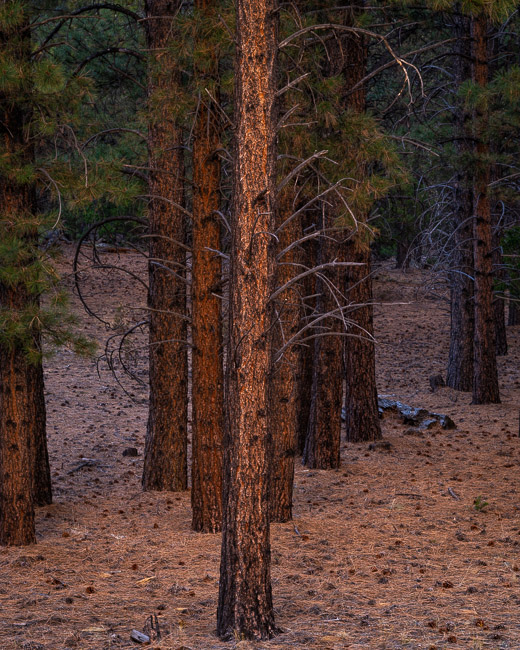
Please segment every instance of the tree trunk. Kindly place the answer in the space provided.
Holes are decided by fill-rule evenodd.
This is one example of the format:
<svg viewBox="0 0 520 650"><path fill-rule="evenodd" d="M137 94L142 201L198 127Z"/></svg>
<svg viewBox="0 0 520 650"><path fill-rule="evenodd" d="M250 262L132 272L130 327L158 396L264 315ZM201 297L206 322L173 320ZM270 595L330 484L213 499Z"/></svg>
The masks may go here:
<svg viewBox="0 0 520 650"><path fill-rule="evenodd" d="M313 378L314 354L314 341L310 340L303 345L300 354L299 372L298 401L299 401L297 427L298 445L298 454L303 455L309 429L309 425ZM304 296L302 307L302 315L304 319L313 315L316 309L316 278L312 274L305 277L302 284ZM313 268L317 262L317 243L314 238L305 242L302 247L302 261L308 269ZM304 217L304 231L313 226L311 220Z"/></svg>
<svg viewBox="0 0 520 650"><path fill-rule="evenodd" d="M34 505L47 504L52 500L45 427L45 408L42 365L40 360L28 361L28 352L37 357L41 351L40 333L33 324L39 320L33 317L22 333L5 331L0 346L0 544L13 545L27 545L35 542ZM30 136L31 111L25 97L15 97L0 93L0 135L3 145L4 172L0 176L0 237L3 248L23 246L17 257L8 254L7 267L13 265L13 258L22 277L0 282L0 320L4 317L20 326L29 315L38 311L39 299L28 287L25 281L34 283L38 278L38 271L31 268L34 261L33 247L37 245L37 222L34 216L34 189L16 178L18 168L29 167L34 164L34 148ZM11 60L21 76L26 74L31 48L31 40L28 20L24 20L8 33L0 32L0 46L7 61ZM0 267L4 267L4 260L0 258Z"/></svg>
<svg viewBox="0 0 520 650"><path fill-rule="evenodd" d="M35 408L30 391L30 374L24 352L17 347L11 350L0 345L0 545L23 545L36 543L34 519L34 494L33 489L31 437ZM7 309L23 309L24 305L20 300L21 294L20 289L10 290L0 284L0 304Z"/></svg>
<svg viewBox="0 0 520 650"><path fill-rule="evenodd" d="M222 527L222 447L224 419L221 302L218 296L221 291L222 272L220 257L216 252L221 249L221 232L220 221L216 212L220 207L220 160L216 152L220 144L221 126L214 106L201 99L194 134L193 159L193 180L194 184L193 207L192 326L193 348L193 368L192 391L193 414L192 437L192 529L202 532L218 532ZM207 0L198 0L197 8L209 14L210 8ZM218 62L213 60L210 75L217 76Z"/></svg>
<svg viewBox="0 0 520 650"><path fill-rule="evenodd" d="M273 459L270 501L270 513L271 521L282 522L289 521L292 517L292 499L294 476L294 461L297 450L297 439L299 400L299 376L301 348L298 344L289 347L279 360L276 355L285 342L297 333L301 325L300 317L302 296L299 286L293 284L289 289L279 295L274 305L276 322L272 330L272 339L271 343L274 359L269 385L269 425L273 439ZM299 247L293 247L279 259L276 268L276 288L281 287L292 279L301 269L295 265L301 264L301 255ZM301 219L295 218L279 231L277 246L280 252L301 237ZM277 214L277 225L281 225L295 210L293 191L285 189L280 199Z"/></svg>
<svg viewBox="0 0 520 650"><path fill-rule="evenodd" d="M505 303L506 305L505 290L506 276L500 241L502 235L500 225L494 221L492 235L492 250L493 274L496 286L495 285L493 304L496 353L497 356L505 356L508 352L508 348L506 328Z"/></svg>
<svg viewBox="0 0 520 650"><path fill-rule="evenodd" d="M236 6L235 113L235 151L233 173L234 182L230 284L230 312L226 385L226 424L224 464L224 494L223 527L217 631L221 638L267 639L275 634L270 574L269 494L271 443L268 422L268 402L267 379L270 370L271 352L269 342L272 322L273 246L274 207L275 131L274 100L276 88L275 75L277 8L273 0L238 0Z"/></svg>
<svg viewBox="0 0 520 650"><path fill-rule="evenodd" d="M354 336L347 337L345 343L345 367L346 389L345 407L346 421L346 437L349 442L376 440L382 437L378 406L375 359L375 343L368 337L373 337L374 332L373 319L373 303L370 256L370 249L368 241L362 242L362 233L357 233L347 247L346 260L352 262L359 262L364 265L347 267L346 279L349 290L347 296L355 307L347 314L347 318L355 323L351 331Z"/></svg>
<svg viewBox="0 0 520 650"><path fill-rule="evenodd" d="M512 295L510 291L509 303L508 326L516 326L520 324L520 296Z"/></svg>
<svg viewBox="0 0 520 650"><path fill-rule="evenodd" d="M492 231L491 213L488 192L490 173L489 163L486 159L489 150L486 139L487 120L484 109L478 107L475 116L477 162L474 183L474 217L473 224L475 283L475 315L473 404L500 403L496 355L493 304ZM488 80L487 23L485 16L479 16L472 19L473 54L473 81L482 88L486 87Z"/></svg>
<svg viewBox="0 0 520 650"><path fill-rule="evenodd" d="M330 317L321 321L320 325L328 328L326 334L315 339L311 401L308 432L302 460L307 467L318 469L334 469L340 467L341 415L343 388L343 336L344 328L338 308L337 293L342 287L342 267L333 267L322 272L328 282L319 277L316 281L317 304L316 313L321 314L331 313ZM318 265L335 260L341 260L345 245L341 240L343 234L340 229L334 228L335 213L333 207L325 206L321 228L324 235L320 238L318 254Z"/></svg>
<svg viewBox="0 0 520 650"><path fill-rule="evenodd" d="M346 439L351 442L376 440L382 437L378 406L376 376L373 313L373 301L370 242L371 234L367 225L367 215L358 211L356 215L358 222L357 229L346 243L345 258L348 262L360 263L362 265L346 267L346 296L354 308L346 315L353 324L350 333L354 335L345 338L345 372L346 388L345 403L346 425ZM349 90L363 79L366 73L366 62L367 52L364 37L348 35L345 39L345 60L343 70L346 92L345 108L356 113L364 113L366 109L366 96L364 84L351 94ZM357 8L348 11L346 24L353 25L357 14L362 11L364 2L360 1ZM363 175L367 172L365 166L359 165L358 172Z"/></svg>
<svg viewBox="0 0 520 650"><path fill-rule="evenodd" d="M450 342L446 384L453 389L461 391L471 391L473 382L474 297L473 268L473 237L472 224L473 204L470 172L464 158L468 156L471 148L467 124L471 118L460 103L455 109L455 131L457 151L459 160L456 176L454 200L453 235L453 248L451 256L450 283ZM456 20L457 52L455 73L457 88L471 77L471 64L470 25L469 18L461 15Z"/></svg>
<svg viewBox="0 0 520 650"><path fill-rule="evenodd" d="M146 437L144 466L142 483L145 490L167 490L178 491L187 489L187 349L185 216L182 209L183 197L183 161L182 134L172 115L176 88L179 82L179 72L167 49L174 39L173 22L182 0L147 0L145 4L147 45L152 57L150 76L149 172L149 224L150 244L148 305L150 314L149 354L150 394L149 417Z"/></svg>
<svg viewBox="0 0 520 650"><path fill-rule="evenodd" d="M33 420L34 434L32 438L34 470L33 480L34 484L33 490L35 506L44 506L52 503L52 495L51 480L46 433L46 416L43 367L41 363L28 366L29 395L34 406L34 415ZM39 349L41 345L40 336L35 336L35 344Z"/></svg>

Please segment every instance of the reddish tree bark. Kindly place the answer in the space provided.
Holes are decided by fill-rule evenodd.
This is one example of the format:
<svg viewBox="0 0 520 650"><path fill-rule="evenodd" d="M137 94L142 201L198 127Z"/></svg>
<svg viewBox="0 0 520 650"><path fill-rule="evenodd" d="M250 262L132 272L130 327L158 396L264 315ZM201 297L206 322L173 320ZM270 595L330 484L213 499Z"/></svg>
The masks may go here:
<svg viewBox="0 0 520 650"><path fill-rule="evenodd" d="M192 385L193 416L192 433L192 529L203 532L217 532L222 528L222 446L224 419L221 305L219 296L222 273L220 257L216 252L221 248L220 221L216 212L220 206L220 160L216 152L220 144L221 126L215 108L203 100L200 104L194 132L193 161L193 180L194 184L192 236L193 240L192 299L193 372ZM209 14L212 4L206 0L198 0L197 6L199 10ZM215 59L211 73L216 76L218 70L218 63Z"/></svg>
<svg viewBox="0 0 520 650"><path fill-rule="evenodd" d="M35 543L34 505L49 504L52 499L45 427L45 406L43 386L43 371L41 362L28 363L27 346L37 353L42 345L38 328L27 325L29 329L24 341L14 333L11 339L0 344L0 544L21 545ZM19 253L19 270L31 274L30 268L34 261L30 249L37 244L37 226L34 216L34 191L32 186L17 179L17 168L34 164L34 148L30 137L31 107L23 96L19 98L0 93L0 134L6 171L0 173L0 237L6 245L12 238L15 248L23 238L26 250ZM23 322L24 312L38 310L39 297L29 291L22 273L20 279L0 283L0 308L9 317ZM26 73L31 50L31 42L28 18L6 32L0 32L0 48L9 47L8 57L16 56L21 75Z"/></svg>
<svg viewBox="0 0 520 650"><path fill-rule="evenodd" d="M234 184L230 281L230 312L226 385L227 430L225 436L223 529L217 631L221 638L269 638L275 633L270 574L269 495L271 440L269 435L267 378L269 373L271 357L269 341L272 322L270 299L272 291L274 206L275 126L274 112L277 9L274 0L238 0L236 18L235 101L235 151L233 173Z"/></svg>
<svg viewBox="0 0 520 650"><path fill-rule="evenodd" d="M182 207L184 191L182 133L171 114L173 109L171 100L179 81L179 72L167 49L174 39L173 19L180 7L181 0L146 0L145 5L147 46L151 53L150 76L149 172L149 226L150 244L148 305L150 313L149 355L150 401L142 484L145 490L167 490L178 491L187 489L187 403L188 399L187 348L185 216Z"/></svg>

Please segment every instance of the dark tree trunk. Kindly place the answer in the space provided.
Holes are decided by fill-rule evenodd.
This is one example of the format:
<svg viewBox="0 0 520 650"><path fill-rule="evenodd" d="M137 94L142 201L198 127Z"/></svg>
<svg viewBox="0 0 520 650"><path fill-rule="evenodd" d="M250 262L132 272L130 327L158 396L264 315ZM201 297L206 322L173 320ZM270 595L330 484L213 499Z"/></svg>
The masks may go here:
<svg viewBox="0 0 520 650"><path fill-rule="evenodd" d="M187 349L185 216L182 209L183 197L183 162L182 133L171 114L174 107L175 91L179 81L179 73L167 49L174 39L173 21L182 0L148 0L145 4L147 45L151 53L150 76L149 173L149 191L150 195L149 220L150 247L148 300L150 328L149 343L150 401L142 484L145 490L167 490L178 491L187 489Z"/></svg>
<svg viewBox="0 0 520 650"><path fill-rule="evenodd" d="M310 410L312 390L313 367L314 353L314 345L307 344L303 348L300 356L299 385L299 403L297 427L298 447L298 454L303 455L309 427Z"/></svg>
<svg viewBox="0 0 520 650"><path fill-rule="evenodd" d="M43 368L41 363L32 365L28 367L29 381L29 395L31 395L34 406L34 434L32 442L34 449L32 453L34 461L34 498L35 506L44 506L52 503L52 495L51 480L46 433L46 417ZM41 344L40 337L35 335L35 343L39 348Z"/></svg>
<svg viewBox="0 0 520 650"><path fill-rule="evenodd" d="M378 406L378 400L375 369L375 344L370 338L374 332L373 320L372 287L369 242L359 241L363 234L357 234L352 242L348 243L346 261L362 263L364 265L347 267L347 285L349 289L347 297L355 307L347 314L347 318L355 323L350 333L354 335L346 338L345 345L345 362L346 394L345 403L346 425L346 437L349 442L376 440L382 437Z"/></svg>
<svg viewBox="0 0 520 650"><path fill-rule="evenodd" d="M342 267L332 267L321 272L328 282L320 278L316 279L316 289L317 295L316 310L318 314L332 314L327 318L321 321L320 325L327 327L327 334L315 339L314 351L312 388L308 432L302 460L307 467L319 469L334 469L340 467L341 417L341 411L343 391L343 324L337 301L337 292L342 290ZM333 208L327 206L324 210L323 220L321 226L324 235L320 238L318 254L318 265L335 260L341 260L345 245L341 240L343 233L334 226L335 213Z"/></svg>
<svg viewBox="0 0 520 650"><path fill-rule="evenodd" d="M272 317L273 237L274 216L275 122L274 114L277 9L274 0L238 0L236 8L235 111L235 150L233 174L234 183L230 288L230 313L226 383L226 426L224 464L224 492L223 529L217 631L221 638L267 639L275 635L270 573L269 492L272 443L269 436L267 378L270 370L271 354L269 342Z"/></svg>
<svg viewBox="0 0 520 650"><path fill-rule="evenodd" d="M456 174L453 227L453 248L451 256L450 283L450 343L446 385L458 391L471 391L473 382L474 297L473 270L473 233L472 224L473 207L471 175L463 158L468 156L471 148L468 130L470 116L460 102L455 109L455 129L457 152L460 160ZM461 15L456 19L457 52L455 73L457 88L471 77L471 51L469 18Z"/></svg>
<svg viewBox="0 0 520 650"><path fill-rule="evenodd" d="M302 345L299 366L299 384L298 388L299 398L297 429L298 443L298 454L303 454L308 433L311 403L313 376L314 352L314 341L310 340ZM312 316L316 309L316 301L314 297L316 293L316 278L312 274L305 277L302 284L304 297L302 303L302 316L306 318ZM302 247L302 261L307 268L313 268L317 262L317 248L315 239L309 239ZM304 224L305 229L312 228L312 220L305 219Z"/></svg>
<svg viewBox="0 0 520 650"><path fill-rule="evenodd" d="M289 521L292 517L292 499L294 476L294 462L297 451L297 440L299 397L299 376L301 348L297 343L287 348L280 359L276 357L285 342L290 340L298 331L301 325L300 316L302 297L300 287L294 284L277 297L274 305L276 322L272 330L272 339L271 343L274 359L269 385L269 425L273 441L273 458L270 506L271 521L282 522ZM301 268L301 254L299 246L294 246L280 258L276 267L276 288L281 287L292 279ZM281 252L301 237L301 221L296 217L278 232L277 250ZM293 191L286 189L280 199L277 212L277 225L281 225L295 211Z"/></svg>
<svg viewBox="0 0 520 650"><path fill-rule="evenodd" d="M506 278L501 248L500 244L501 234L499 226L495 223L493 229L492 239L493 273L496 282L499 286L495 288L493 304L496 353L497 357L507 355L508 351L506 325L505 306L506 302L504 289Z"/></svg>
<svg viewBox="0 0 520 650"><path fill-rule="evenodd" d="M510 293L509 302L508 325L511 326L516 326L520 324L520 296L512 295Z"/></svg>
<svg viewBox="0 0 520 650"><path fill-rule="evenodd" d="M345 260L361 265L346 267L345 273L347 298L354 308L346 315L352 323L351 336L345 338L345 374L346 386L345 403L346 425L346 439L351 442L375 440L382 438L377 397L373 315L373 302L370 241L371 235L367 225L367 215L359 212L355 215L358 221L357 228L346 243ZM345 37L345 60L343 70L346 92L345 108L356 113L364 113L366 109L366 96L364 84L353 92L349 91L365 77L367 52L364 38L357 35ZM356 9L347 12L346 25L354 24L356 16L362 11L364 2L360 1ZM366 170L360 165L357 170L363 175Z"/></svg>
<svg viewBox="0 0 520 650"><path fill-rule="evenodd" d="M221 303L218 296L221 292L222 271L220 257L215 251L219 251L221 247L220 219L216 213L220 206L220 160L216 152L220 142L221 126L215 108L204 99L200 103L194 134L193 159L193 179L194 183L193 210L192 320L193 358L192 400L193 404L192 447L192 529L203 532L218 532L222 527L222 447L224 420ZM198 0L198 8L210 16L210 6L206 0ZM213 70L208 74L216 76L219 62L214 61Z"/></svg>
<svg viewBox="0 0 520 650"><path fill-rule="evenodd" d="M396 262L395 269L408 269L410 265L410 242L406 241L399 240L397 243L396 252Z"/></svg>
<svg viewBox="0 0 520 650"><path fill-rule="evenodd" d="M501 356L507 355L508 351L507 335L506 330L505 307L505 300L501 293L500 295L496 296L493 303L495 335L496 355Z"/></svg>
<svg viewBox="0 0 520 650"><path fill-rule="evenodd" d="M475 316L473 404L500 403L495 341L493 302L492 233L491 213L488 192L490 173L489 163L486 159L489 150L486 139L487 120L485 110L479 107L476 111L475 119L477 144L476 151L478 158L474 181L474 218L473 222L475 285ZM473 54L473 81L484 89L488 82L487 22L484 15L472 19Z"/></svg>

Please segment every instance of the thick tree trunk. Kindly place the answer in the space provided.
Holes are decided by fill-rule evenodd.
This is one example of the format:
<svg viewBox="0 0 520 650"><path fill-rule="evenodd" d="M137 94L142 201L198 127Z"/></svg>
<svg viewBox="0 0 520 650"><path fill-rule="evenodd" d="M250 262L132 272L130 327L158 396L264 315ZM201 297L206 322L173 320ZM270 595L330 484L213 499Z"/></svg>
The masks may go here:
<svg viewBox="0 0 520 650"><path fill-rule="evenodd" d="M269 425L273 441L273 459L270 501L270 513L271 521L282 522L289 521L292 517L292 499L294 476L294 462L297 451L297 439L299 400L299 376L301 347L297 344L288 348L279 360L276 355L285 342L291 339L298 331L301 325L300 317L302 296L299 286L293 284L289 289L279 295L274 305L276 319L272 331L272 339L271 343L274 359L269 385ZM301 269L301 253L299 247L293 247L279 259L276 268L276 288L281 287L292 279ZM278 233L277 251L282 251L301 237L301 219L294 219ZM295 210L293 192L286 189L281 196L277 212L277 225L281 225Z"/></svg>
<svg viewBox="0 0 520 650"><path fill-rule="evenodd" d="M14 339L0 345L0 544L21 545L35 543L34 514L34 504L43 505L52 502L47 449L45 434L45 404L43 390L43 375L41 362L30 363L27 358L27 344L35 351L39 350L39 334L34 330L30 342ZM27 187L17 186L4 177L0 192L0 211L2 215L9 215L9 220L0 219L0 231L6 239L15 235L17 219L30 219L31 193ZM30 295L25 286L20 283L6 285L0 281L0 309L13 318L18 314L21 321L25 312L38 306L38 299ZM10 120L2 122L13 133L24 124Z"/></svg>
<svg viewBox="0 0 520 650"><path fill-rule="evenodd" d="M193 350L192 400L193 404L192 446L192 529L203 532L218 532L222 527L222 447L224 420L221 299L218 297L221 291L222 271L220 257L216 252L221 249L221 234L220 221L216 212L220 206L220 160L216 152L220 142L221 126L215 108L202 99L200 103L194 134L193 159L193 180L194 184L193 207L192 324ZM209 3L204 0L198 0L198 9L209 13ZM217 74L218 62L215 61L213 73Z"/></svg>
<svg viewBox="0 0 520 650"><path fill-rule="evenodd" d="M217 631L221 638L267 639L275 634L270 575L269 503L270 462L272 447L269 431L267 378L270 370L271 352L269 343L272 320L270 297L272 292L274 204L275 130L274 112L277 9L273 0L237 0L237 11L235 82L235 150L233 174L234 183L230 288L230 313L226 383L227 402L224 465L224 511Z"/></svg>
<svg viewBox="0 0 520 650"><path fill-rule="evenodd" d="M30 370L23 351L18 346L11 350L0 345L0 544L9 545L23 545L36 543L34 519L34 494L31 432L33 431L33 420L36 415L31 393ZM2 308L15 309L23 309L24 303L20 304L20 290L11 291L0 284L0 304Z"/></svg>
<svg viewBox="0 0 520 650"><path fill-rule="evenodd" d="M382 438L377 397L373 315L373 302L370 241L371 233L367 226L367 215L359 212L355 215L358 221L357 229L346 243L345 260L361 265L347 267L345 274L346 283L345 288L347 298L354 307L346 316L353 324L350 337L345 338L345 374L346 386L345 403L346 425L346 439L351 442L375 440ZM364 84L351 94L350 89L363 79L366 73L367 51L363 36L355 35L346 37L343 73L346 93L345 108L357 113L364 113L366 109L366 96ZM360 1L357 8L349 11L346 17L346 24L354 24L356 15L363 10L364 1ZM357 168L361 174L367 173L362 165Z"/></svg>
<svg viewBox="0 0 520 650"><path fill-rule="evenodd" d="M473 284L472 223L471 215L472 207L471 192L464 185L464 181L459 175L460 184L456 190L455 202L456 215L454 221L455 230L454 235L454 249L452 253L452 264L450 286L451 305L450 310L450 345L446 384L453 389L461 391L471 391L473 382L473 349L474 327L474 288Z"/></svg>
<svg viewBox="0 0 520 650"><path fill-rule="evenodd" d="M308 432L302 460L307 467L319 469L334 469L340 467L341 417L341 411L343 391L343 336L344 328L338 306L338 293L342 288L342 271L344 267L333 267L322 272L328 282L320 278L316 280L317 304L317 314L332 314L319 323L327 328L326 334L315 339L311 401ZM343 234L340 230L334 228L335 209L327 206L324 211L321 227L324 234L319 240L318 265L335 260L341 260L344 249Z"/></svg>
<svg viewBox="0 0 520 650"><path fill-rule="evenodd" d="M487 122L484 109L478 108L475 115L476 131L476 152L479 158L475 172L474 187L474 219L473 223L475 283L475 316L473 404L500 403L496 355L493 304L492 231L491 213L488 192L490 173L489 163L486 159L488 148L485 135ZM472 19L473 55L473 81L484 89L488 82L487 21L484 15Z"/></svg>
<svg viewBox="0 0 520 650"><path fill-rule="evenodd" d="M455 110L455 130L457 151L460 161L457 168L454 202L453 233L453 248L451 256L450 283L450 343L446 382L447 386L460 391L471 391L473 382L474 297L473 242L472 217L473 213L472 182L471 175L463 158L468 156L471 148L468 130L470 116L460 103ZM455 74L458 87L471 77L470 20L461 14L456 20L457 51Z"/></svg>
<svg viewBox="0 0 520 650"><path fill-rule="evenodd" d="M182 208L183 198L183 161L182 134L172 115L174 95L179 79L179 73L168 51L168 45L174 41L173 21L182 0L148 0L145 4L147 44L152 56L150 77L149 176L149 192L150 196L149 219L150 248L148 301L150 326L149 345L150 401L142 484L145 490L167 490L178 491L187 489L187 348L185 219Z"/></svg>
<svg viewBox="0 0 520 650"><path fill-rule="evenodd" d="M346 421L346 437L349 442L376 440L382 437L378 406L375 361L375 343L369 338L374 336L372 283L370 273L370 249L368 241L362 242L362 233L357 233L347 246L346 261L362 263L362 266L348 266L346 276L348 291L347 296L355 308L347 313L347 318L354 323L350 333L354 335L346 338L345 345L345 367L346 389L345 407Z"/></svg>
<svg viewBox="0 0 520 650"><path fill-rule="evenodd" d="M0 344L0 544L21 545L35 543L34 506L51 503L52 499L45 426L45 409L42 361L29 362L27 356L28 349L37 354L41 349L40 333L36 328L19 337L14 332L11 339ZM31 277L31 265L34 261L30 248L37 244L37 226L34 216L34 191L30 186L19 182L16 177L17 168L34 164L34 150L30 137L31 112L23 98L13 97L0 93L0 134L6 171L0 175L0 237L3 245L9 247L10 240L15 250L23 239L27 249L19 253L19 263L24 269L26 276ZM23 322L24 313L37 311L39 298L29 291L23 279L15 279L11 282L0 282L0 309L9 318ZM8 59L12 57L20 68L20 74L27 74L26 66L31 52L31 42L28 22L24 21L9 33L0 33L0 47L9 46ZM13 256L7 264L13 265ZM33 219L35 226L29 227Z"/></svg>

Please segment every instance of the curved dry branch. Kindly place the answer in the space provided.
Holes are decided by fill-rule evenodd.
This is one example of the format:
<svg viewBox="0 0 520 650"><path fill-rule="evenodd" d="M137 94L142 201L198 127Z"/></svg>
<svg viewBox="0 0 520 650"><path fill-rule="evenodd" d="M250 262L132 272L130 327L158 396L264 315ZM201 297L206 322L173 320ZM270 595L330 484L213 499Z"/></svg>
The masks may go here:
<svg viewBox="0 0 520 650"><path fill-rule="evenodd" d="M96 230L102 226L109 223L121 221L134 222L147 227L147 221L141 218L132 216L120 216L118 217L110 217L102 220L90 226L80 238L77 245L73 261L73 268L74 286L77 292L79 298L87 314L100 321L106 326L110 327L110 324L93 311L86 302L81 289L80 278L80 272L77 267L82 246L87 238ZM119 267L112 267L125 272L131 273ZM146 286L141 279L135 276L138 280ZM97 268L102 268L104 265L97 265Z"/></svg>

